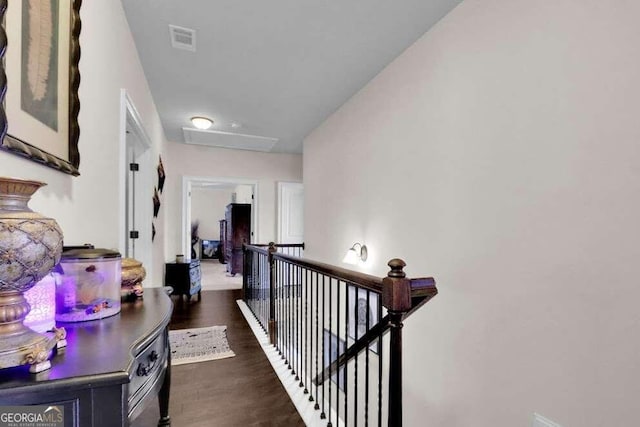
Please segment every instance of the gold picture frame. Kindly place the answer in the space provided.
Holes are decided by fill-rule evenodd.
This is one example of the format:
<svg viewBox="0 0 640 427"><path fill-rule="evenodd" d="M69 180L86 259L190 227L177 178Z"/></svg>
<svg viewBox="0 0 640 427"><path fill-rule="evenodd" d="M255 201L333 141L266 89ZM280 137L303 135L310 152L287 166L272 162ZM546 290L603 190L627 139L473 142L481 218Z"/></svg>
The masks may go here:
<svg viewBox="0 0 640 427"><path fill-rule="evenodd" d="M79 38L81 26L80 15L81 0L11 0L9 6L7 0L0 0L0 58L2 62L0 73L0 148L71 175L79 175L80 157L78 147L79 134L78 117L80 105L78 94L80 75L78 67L80 56Z"/></svg>

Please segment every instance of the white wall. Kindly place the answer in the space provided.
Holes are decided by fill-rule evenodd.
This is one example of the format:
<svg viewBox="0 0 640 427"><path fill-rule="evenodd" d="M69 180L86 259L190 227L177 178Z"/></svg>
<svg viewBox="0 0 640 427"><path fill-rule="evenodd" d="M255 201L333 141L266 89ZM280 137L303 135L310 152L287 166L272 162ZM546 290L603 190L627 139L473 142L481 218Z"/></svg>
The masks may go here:
<svg viewBox="0 0 640 427"><path fill-rule="evenodd" d="M120 89L125 88L136 106L154 146L155 158L164 144L164 136L120 1L96 0L83 3L81 10L82 29L80 37L81 52L80 69L81 79L79 94L81 104L79 116L80 136L79 144L81 177L73 177L5 152L0 152L0 175L45 181L47 186L37 192L30 203L31 208L57 220L63 230L66 244L77 244L89 242L99 247L124 249L119 247L120 228L123 220L120 213L124 199L121 193L119 168L120 108ZM156 224L157 234L154 246L154 266L147 266L148 274L144 285L152 285L161 279L163 239L164 235L163 225Z"/></svg>
<svg viewBox="0 0 640 427"><path fill-rule="evenodd" d="M247 203L252 204L252 195L253 187L249 185L240 184L235 187L236 198L235 199L235 203Z"/></svg>
<svg viewBox="0 0 640 427"><path fill-rule="evenodd" d="M528 426L535 411L565 426L595 427L640 425L636 403L640 390L640 343L635 337L639 327L640 213L640 56L638 52L640 3L624 1L584 1L466 0L389 66L306 139L304 158L306 256L335 264L354 240L368 244L370 257L366 270L383 276L387 259L397 256L406 259L409 276L434 275L441 293L405 323L405 413L406 426Z"/></svg>
<svg viewBox="0 0 640 427"><path fill-rule="evenodd" d="M257 242L268 242L276 238L276 193L277 181L293 181L300 182L302 178L302 156L294 154L279 154L217 148L170 142L167 145L165 168L167 172L167 179L165 184L168 188L167 193L167 232L165 256L167 260L172 259L177 253L181 253L182 193L182 176L225 178L238 178L258 181L258 229Z"/></svg>
<svg viewBox="0 0 640 427"><path fill-rule="evenodd" d="M225 218L225 211L227 204L231 203L231 196L233 191L231 188L223 189L217 189L210 187L193 187L191 194L191 214L192 222L197 221L199 222L198 236L202 239L207 239L218 240L220 233L220 220Z"/></svg>

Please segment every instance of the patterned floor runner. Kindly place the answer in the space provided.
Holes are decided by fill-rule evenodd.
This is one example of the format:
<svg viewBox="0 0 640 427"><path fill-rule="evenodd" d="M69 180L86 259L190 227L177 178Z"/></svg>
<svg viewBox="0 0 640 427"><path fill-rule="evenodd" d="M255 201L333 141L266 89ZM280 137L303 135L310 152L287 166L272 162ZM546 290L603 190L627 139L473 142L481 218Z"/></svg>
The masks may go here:
<svg viewBox="0 0 640 427"><path fill-rule="evenodd" d="M226 330L226 326L212 326L210 327L185 329L177 330L170 330L169 335L171 350L171 364L175 366L183 364L207 361L226 358L235 356L235 353L231 350L227 341Z"/></svg>

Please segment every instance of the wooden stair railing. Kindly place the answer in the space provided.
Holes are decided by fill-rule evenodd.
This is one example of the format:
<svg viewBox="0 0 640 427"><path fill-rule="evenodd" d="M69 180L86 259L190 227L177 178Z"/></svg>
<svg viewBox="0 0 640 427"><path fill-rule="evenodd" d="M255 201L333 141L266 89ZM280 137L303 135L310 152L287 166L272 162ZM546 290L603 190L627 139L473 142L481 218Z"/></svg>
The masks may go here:
<svg viewBox="0 0 640 427"><path fill-rule="evenodd" d="M406 265L401 259L392 259L388 264L390 270L386 277L382 278L278 252L280 245L245 245L244 299L295 377L317 409L321 409L320 418L328 418L327 426L332 427L333 417L346 425L358 425L359 410L363 410L365 423L370 418L369 409L370 392L369 377L369 348L377 341L378 354L377 403L377 419L382 420L382 383L388 383L387 409L387 425L402 427L402 327L405 319L435 296L438 292L433 278L408 279L403 269ZM359 310L359 291L366 292L366 331L360 336L358 331L350 338L348 319L351 308ZM328 360L325 346L327 322L329 335L336 331L338 353L334 359ZM382 378L383 349L382 336L389 331L388 359L389 367L388 377ZM364 372L366 380L360 394L364 394L364 405L359 406L359 383L358 360L364 358L366 362ZM369 300L372 295L378 300L378 322L369 326L370 309ZM323 368L319 368L319 330L323 330ZM346 373L351 365L354 370L352 382L347 380ZM354 306L348 306L350 289L354 291ZM338 347L341 335L345 337L344 351ZM342 295L346 300L343 314L340 305ZM351 395L347 389L350 383L355 389ZM328 378L338 385L334 396L332 382ZM354 315L357 323L360 315L358 310ZM387 314L382 316L381 307L386 308ZM339 324L342 317L347 326ZM331 322L335 311L338 318ZM330 313L328 320L324 317L326 312ZM329 344L329 354L333 350ZM328 404L328 414L324 405ZM331 304L337 302L337 308ZM315 376L313 365L315 358Z"/></svg>
<svg viewBox="0 0 640 427"><path fill-rule="evenodd" d="M328 367L323 370L314 380L315 383L321 384L332 375L336 373L339 368L376 340L378 336L387 332L391 327L390 316L386 315L364 335L358 339ZM434 278L420 278L418 279L410 279L411 283L411 309L404 314L403 321L407 318L419 308L437 294L437 290Z"/></svg>

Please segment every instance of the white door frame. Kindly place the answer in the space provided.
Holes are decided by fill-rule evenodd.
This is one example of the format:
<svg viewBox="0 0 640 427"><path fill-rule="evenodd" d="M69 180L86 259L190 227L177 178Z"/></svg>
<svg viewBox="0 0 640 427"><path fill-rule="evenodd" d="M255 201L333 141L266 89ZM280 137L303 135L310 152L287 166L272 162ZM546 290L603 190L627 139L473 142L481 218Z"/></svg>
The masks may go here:
<svg viewBox="0 0 640 427"><path fill-rule="evenodd" d="M251 230L250 243L255 243L259 236L258 229L259 207L258 180L241 178L225 177L193 176L182 176L182 225L181 230L182 252L186 259L190 259L191 253L191 241L190 237L191 225L191 209L190 196L191 190L194 185L225 183L226 184L247 185L252 186L252 190L253 196L251 212Z"/></svg>
<svg viewBox="0 0 640 427"><path fill-rule="evenodd" d="M131 98L125 89L121 89L120 94L119 166L119 230L118 247L120 252L125 255L127 242L126 217L128 213L126 208L127 202L126 174L128 173L127 150L127 130L135 134L137 144L141 150L139 179L136 188L136 196L139 200L137 207L138 214L136 216L140 218L152 218L151 203L145 203L146 200L151 200L151 191L147 188L147 184L152 181L155 170L151 164L151 141L144 127L140 116ZM137 244L136 258L142 262L148 272L153 272L151 231L144 228L143 221L137 224L140 234Z"/></svg>

